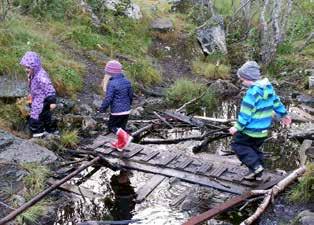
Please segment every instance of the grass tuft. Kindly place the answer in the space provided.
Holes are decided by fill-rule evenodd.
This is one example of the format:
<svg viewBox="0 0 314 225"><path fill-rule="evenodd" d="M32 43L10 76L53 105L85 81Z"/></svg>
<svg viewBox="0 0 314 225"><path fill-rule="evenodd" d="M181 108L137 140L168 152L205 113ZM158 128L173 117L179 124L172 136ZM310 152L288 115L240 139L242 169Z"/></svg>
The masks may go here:
<svg viewBox="0 0 314 225"><path fill-rule="evenodd" d="M79 141L78 130L66 130L62 132L60 142L61 140L61 144L65 147L69 147L72 148L77 147L77 144L78 146L80 139Z"/></svg>
<svg viewBox="0 0 314 225"><path fill-rule="evenodd" d="M194 62L193 60L192 66L193 72L198 75L205 76L206 78L215 79L225 79L229 77L230 75L230 66L222 64L219 63L219 59L216 63L212 63L211 61L207 60L202 60L198 58Z"/></svg>
<svg viewBox="0 0 314 225"><path fill-rule="evenodd" d="M305 203L312 202L314 201L314 163L310 163L307 165L307 169L306 172L301 178L299 182L290 192L288 197L290 201L299 203L301 202Z"/></svg>

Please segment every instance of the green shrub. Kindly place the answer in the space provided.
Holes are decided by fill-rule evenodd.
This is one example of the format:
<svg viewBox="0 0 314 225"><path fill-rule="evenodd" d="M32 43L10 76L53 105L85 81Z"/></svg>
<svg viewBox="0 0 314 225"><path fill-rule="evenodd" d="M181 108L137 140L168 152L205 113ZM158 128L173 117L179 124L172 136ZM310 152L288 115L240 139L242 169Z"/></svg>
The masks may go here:
<svg viewBox="0 0 314 225"><path fill-rule="evenodd" d="M197 111L201 109L201 107L206 107L206 108L211 110L215 105L214 94L203 84L198 83L194 81L187 80L181 79L182 80L177 80L168 90L166 96L166 98L167 102L175 107L178 107L191 100L200 96L205 92L207 93L200 99L201 100L194 102L196 103L190 105L187 107L187 111Z"/></svg>
<svg viewBox="0 0 314 225"><path fill-rule="evenodd" d="M291 201L296 202L304 202L302 203L313 202L314 200L314 163L309 163L307 166L307 170L306 172L301 178L299 182L291 191L288 196Z"/></svg>
<svg viewBox="0 0 314 225"><path fill-rule="evenodd" d="M229 77L230 73L230 66L224 65L225 64L213 63L205 60L196 59L198 60L193 61L192 65L193 71L195 74L205 76L206 78L215 79L222 78L220 79L225 79Z"/></svg>
<svg viewBox="0 0 314 225"><path fill-rule="evenodd" d="M80 139L79 141L78 131L76 130L66 130L62 132L61 139L60 138L61 143L64 147L68 147L72 148L77 147L77 144L78 146Z"/></svg>
<svg viewBox="0 0 314 225"><path fill-rule="evenodd" d="M46 206L49 203L45 202L40 202L38 203L25 211L25 212L16 217L17 224L25 225L26 224L38 224L38 219L44 214Z"/></svg>

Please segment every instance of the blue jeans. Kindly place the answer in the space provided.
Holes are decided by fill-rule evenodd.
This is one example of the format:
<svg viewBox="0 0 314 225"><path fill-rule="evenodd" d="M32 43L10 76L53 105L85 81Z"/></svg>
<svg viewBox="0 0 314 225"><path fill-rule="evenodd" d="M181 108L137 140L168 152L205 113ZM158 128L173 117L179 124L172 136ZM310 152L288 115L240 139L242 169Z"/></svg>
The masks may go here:
<svg viewBox="0 0 314 225"><path fill-rule="evenodd" d="M254 169L261 165L263 165L263 154L259 149L263 143L266 138L254 138L244 134L240 132L237 132L232 141L231 146L231 147L236 154L240 161L247 166L250 170L250 171L254 171Z"/></svg>

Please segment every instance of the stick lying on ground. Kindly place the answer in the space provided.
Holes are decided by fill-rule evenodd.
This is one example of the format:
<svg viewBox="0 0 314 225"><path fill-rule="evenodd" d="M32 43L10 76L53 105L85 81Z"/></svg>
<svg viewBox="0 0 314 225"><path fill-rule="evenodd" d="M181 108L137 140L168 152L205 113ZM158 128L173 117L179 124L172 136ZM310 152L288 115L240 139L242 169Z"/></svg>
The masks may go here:
<svg viewBox="0 0 314 225"><path fill-rule="evenodd" d="M240 196L237 196L221 204L214 208L199 215L195 216L191 218L186 222L182 225L196 225L208 220L225 211L232 207L237 205L249 198L256 195L266 195L263 202L258 208L255 213L240 224L241 225L248 225L253 223L265 210L269 204L271 199L273 199L279 192L283 190L291 183L299 177L305 173L307 167L303 166L293 171L293 172L289 175L272 188L267 190L253 190L246 193Z"/></svg>
<svg viewBox="0 0 314 225"><path fill-rule="evenodd" d="M121 225L133 223L142 221L139 219L134 219L132 220L128 220L112 221L87 221L78 223L77 225Z"/></svg>

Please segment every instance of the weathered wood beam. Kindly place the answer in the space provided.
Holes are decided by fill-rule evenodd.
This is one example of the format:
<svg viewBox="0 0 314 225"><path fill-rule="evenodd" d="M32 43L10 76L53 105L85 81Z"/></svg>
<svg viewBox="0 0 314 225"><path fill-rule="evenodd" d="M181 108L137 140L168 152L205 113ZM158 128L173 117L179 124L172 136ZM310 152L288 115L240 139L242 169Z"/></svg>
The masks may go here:
<svg viewBox="0 0 314 225"><path fill-rule="evenodd" d="M58 187L78 174L85 169L99 161L101 158L99 157L97 157L95 158L89 162L81 166L81 167L74 171L70 174L62 179L58 182L54 184L47 189L40 193L34 197L29 201L24 204L15 210L10 213L6 216L0 220L0 225L3 225L14 219L17 216L22 213L29 208L38 202Z"/></svg>

